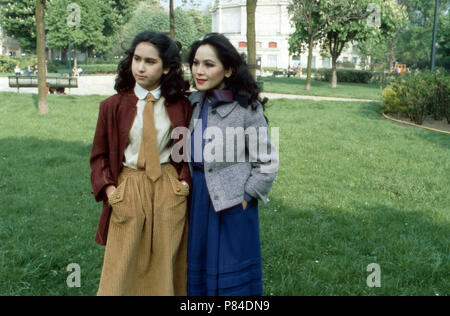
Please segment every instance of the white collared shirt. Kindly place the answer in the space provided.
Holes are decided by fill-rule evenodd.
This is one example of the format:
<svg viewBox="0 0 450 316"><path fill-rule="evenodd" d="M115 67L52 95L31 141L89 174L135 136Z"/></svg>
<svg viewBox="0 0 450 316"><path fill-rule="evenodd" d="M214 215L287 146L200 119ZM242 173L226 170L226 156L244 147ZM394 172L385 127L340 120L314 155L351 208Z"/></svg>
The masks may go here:
<svg viewBox="0 0 450 316"><path fill-rule="evenodd" d="M164 163L170 162L170 158L172 147L170 144L171 140L171 122L164 105L165 101L164 97L161 96L161 87L151 91L146 90L137 83L134 89L134 94L138 97L136 117L129 133L128 142L124 152L125 160L123 165L129 168L137 169L137 163L142 139L143 125L143 113L146 103L146 97L150 91L157 100L154 104L154 113L155 125L157 136L158 151L161 164Z"/></svg>

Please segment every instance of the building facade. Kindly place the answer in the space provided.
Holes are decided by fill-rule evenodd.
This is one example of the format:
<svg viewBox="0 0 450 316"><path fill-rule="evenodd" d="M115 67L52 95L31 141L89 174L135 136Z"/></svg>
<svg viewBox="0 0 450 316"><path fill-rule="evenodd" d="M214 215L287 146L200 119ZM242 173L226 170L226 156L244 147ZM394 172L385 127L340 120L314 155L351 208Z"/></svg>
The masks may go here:
<svg viewBox="0 0 450 316"><path fill-rule="evenodd" d="M291 56L289 53L289 37L294 31L290 21L290 17L287 8L290 2L289 0L258 0L257 4L255 20L256 28L256 41L257 57L260 61L262 68L271 68L286 69L290 67L296 67L300 64L302 68L306 68L307 64L307 51L300 56ZM212 10L212 31L224 34L241 53L247 53L247 41L246 37L247 31L246 4L246 0L216 0ZM331 68L331 58L322 58L320 54L320 47L316 46L313 51L312 68ZM342 53L338 61L344 62L345 61L353 63L359 68L359 56L353 52L353 48L351 47Z"/></svg>
<svg viewBox="0 0 450 316"><path fill-rule="evenodd" d="M5 35L3 31L0 26L0 55L13 56L20 56L22 55L22 51L18 42L14 39Z"/></svg>

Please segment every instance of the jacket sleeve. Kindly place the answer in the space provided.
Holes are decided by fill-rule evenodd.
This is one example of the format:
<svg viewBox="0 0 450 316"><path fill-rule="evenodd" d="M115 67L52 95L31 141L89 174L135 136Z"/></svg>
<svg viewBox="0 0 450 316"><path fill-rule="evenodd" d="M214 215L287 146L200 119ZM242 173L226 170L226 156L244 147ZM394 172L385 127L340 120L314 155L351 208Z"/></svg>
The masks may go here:
<svg viewBox="0 0 450 316"><path fill-rule="evenodd" d="M110 167L109 156L108 129L105 113L107 106L106 102L102 102L100 105L99 115L93 142L93 145L90 157L91 177L92 192L97 202L98 201L107 201L107 197L104 190L106 186L115 184L113 180Z"/></svg>
<svg viewBox="0 0 450 316"><path fill-rule="evenodd" d="M267 122L264 116L262 105L258 104L256 111L249 106L246 121L245 129L253 129L256 133L257 144L251 143L256 140L246 136L246 147L248 151L251 164L251 173L245 185L245 193L251 196L260 199L265 205L267 202L267 195L270 190L275 179L279 164L279 158L278 153L275 147L272 143L270 139Z"/></svg>

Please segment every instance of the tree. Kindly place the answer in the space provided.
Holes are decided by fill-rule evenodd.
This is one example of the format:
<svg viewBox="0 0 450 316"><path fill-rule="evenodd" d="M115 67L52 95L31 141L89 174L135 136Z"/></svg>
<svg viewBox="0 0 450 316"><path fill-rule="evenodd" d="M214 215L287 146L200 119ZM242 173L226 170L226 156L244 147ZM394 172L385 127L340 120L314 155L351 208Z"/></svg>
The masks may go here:
<svg viewBox="0 0 450 316"><path fill-rule="evenodd" d="M294 0L287 8L292 16L291 23L293 24L295 31L289 38L290 49L290 53L300 55L305 49L305 45L308 50L307 77L305 89L310 91L311 85L311 71L314 43L319 41L322 39L325 26L327 22L321 15L321 11L320 2L316 0Z"/></svg>
<svg viewBox="0 0 450 316"><path fill-rule="evenodd" d="M182 45L182 49L183 55L187 55L190 47L193 42L198 39L195 25L193 21L186 11L180 8L177 8L174 13L175 21L175 29L177 30L175 34L175 40L180 42Z"/></svg>
<svg viewBox="0 0 450 316"><path fill-rule="evenodd" d="M248 66L251 75L256 79L256 38L255 21L255 17L257 2L257 0L247 0L247 44Z"/></svg>
<svg viewBox="0 0 450 316"><path fill-rule="evenodd" d="M192 21L195 27L196 31L195 37L198 39L200 38L207 33L207 27L204 23L204 17L200 11L191 9L185 11Z"/></svg>
<svg viewBox="0 0 450 316"><path fill-rule="evenodd" d="M85 51L93 51L97 50L101 52L108 48L108 41L106 37L103 33L105 20L103 15L102 6L97 5L98 1L94 0L77 0L76 4L80 10L79 26L75 27L68 22L76 11L72 11L68 10L69 6L73 0L53 0L47 9L46 22L48 44L52 47L68 47L70 37L71 46ZM74 62L76 66L76 54L74 54Z"/></svg>
<svg viewBox="0 0 450 316"><path fill-rule="evenodd" d="M163 11L153 10L141 10L136 13L125 27L123 32L124 46L128 47L135 36L142 31L150 29L156 31L163 32L167 32L169 29L169 17L167 13Z"/></svg>
<svg viewBox="0 0 450 316"><path fill-rule="evenodd" d="M46 69L45 46L45 8L46 0L36 0L36 9L35 13L36 25L36 42L38 61L38 110L40 114L48 114L48 107L46 85Z"/></svg>
<svg viewBox="0 0 450 316"><path fill-rule="evenodd" d="M33 52L36 48L36 25L35 20L36 6L34 0L2 0L2 5L0 5L0 25L2 29L8 36L12 36L18 41L21 48L27 52Z"/></svg>
<svg viewBox="0 0 450 316"><path fill-rule="evenodd" d="M169 12L170 36L172 39L176 39L176 33L175 28L176 30L175 19L176 19L175 12L174 2L173 0L169 0ZM185 5L189 3L192 5L196 5L197 0L181 0L182 4Z"/></svg>
<svg viewBox="0 0 450 316"><path fill-rule="evenodd" d="M170 37L173 39L175 39L175 19L174 8L174 4L173 0L170 0L169 10L170 28Z"/></svg>
<svg viewBox="0 0 450 316"><path fill-rule="evenodd" d="M331 88L337 87L337 75L336 68L337 60L348 43L355 42L363 42L374 38L378 39L392 37L404 22L406 16L395 0L328 0L321 1L323 17L328 21L325 31L325 37L323 41L323 47L329 50L332 61L332 74ZM377 23L368 23L372 15L377 17ZM375 8L373 4L377 5Z"/></svg>
<svg viewBox="0 0 450 316"><path fill-rule="evenodd" d="M68 44L69 38L73 46L84 51L88 51L88 55L91 57L95 54L101 54L110 50L114 42L116 34L132 15L137 3L135 0L117 1L109 0L100 2L96 0L78 0L74 2L71 0L53 0L47 7L47 11L46 22L48 34L48 42L49 46L66 48ZM75 3L80 9L81 18L79 22L79 27L72 27L68 25L68 18L71 19L74 11L67 10Z"/></svg>
<svg viewBox="0 0 450 316"><path fill-rule="evenodd" d="M139 33L145 30L151 29L152 30L166 33L169 28L169 17L167 13L162 10L139 10L125 27L123 32L124 38L124 46L129 46L133 38ZM189 14L180 8L178 8L174 11L175 25L177 31L175 35L175 40L179 41L183 47L182 51L184 55L187 53L191 44L198 39L197 34L197 30Z"/></svg>
<svg viewBox="0 0 450 316"><path fill-rule="evenodd" d="M423 69L428 68L431 56L430 51L432 36L431 38L434 16L434 7L435 1L425 0L399 0L407 13L409 18L408 23L399 33L396 38L396 44L392 50L396 60L414 67ZM448 55L442 54L441 45L443 37L445 42L448 42L448 37L444 38L446 30L445 26L449 19L450 0L440 0L438 15L437 42L438 44L436 59L437 66L443 66Z"/></svg>

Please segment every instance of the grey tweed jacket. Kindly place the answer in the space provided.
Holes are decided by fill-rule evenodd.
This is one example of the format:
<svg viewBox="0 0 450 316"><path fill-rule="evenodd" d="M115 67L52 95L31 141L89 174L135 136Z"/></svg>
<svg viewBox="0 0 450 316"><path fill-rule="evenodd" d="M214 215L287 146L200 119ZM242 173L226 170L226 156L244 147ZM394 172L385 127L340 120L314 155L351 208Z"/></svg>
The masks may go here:
<svg viewBox="0 0 450 316"><path fill-rule="evenodd" d="M265 204L267 203L267 195L275 179L279 163L278 153L270 140L267 123L264 117L262 105L258 102L257 109L253 110L251 104L247 108L240 105L236 100L216 107L209 107L207 119L207 133L205 133L205 149L204 170L208 191L215 210L217 212L233 207L243 202L245 193L260 200ZM189 99L193 108L193 113L189 128L190 136L199 122L199 118L206 93L196 91L191 94ZM193 167L189 161L189 168L192 175ZM208 134L213 137L208 139ZM191 146L187 146L189 152Z"/></svg>

